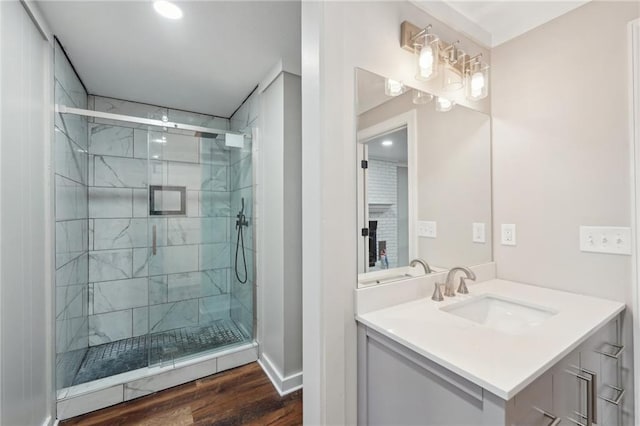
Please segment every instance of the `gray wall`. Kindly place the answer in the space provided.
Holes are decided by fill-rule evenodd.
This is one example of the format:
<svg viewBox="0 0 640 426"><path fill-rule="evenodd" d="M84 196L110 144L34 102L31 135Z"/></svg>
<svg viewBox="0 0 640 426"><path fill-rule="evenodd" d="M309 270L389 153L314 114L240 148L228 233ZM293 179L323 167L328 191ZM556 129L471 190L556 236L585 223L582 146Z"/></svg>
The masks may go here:
<svg viewBox="0 0 640 426"><path fill-rule="evenodd" d="M261 259L263 284L261 317L262 323L261 358L277 373L285 391L301 378L291 379L301 373L302 368L301 243L301 160L300 111L300 77L283 72L261 93L261 163L264 171L262 175L262 194L268 202L263 204L261 234L263 251Z"/></svg>
<svg viewBox="0 0 640 426"><path fill-rule="evenodd" d="M39 32L19 1L2 1L0 7L0 270L0 425L38 425L50 423L53 410L53 376L52 371L53 343L51 339L53 314L51 307L53 262L52 241L53 215L50 189L53 173L49 167L52 153L51 144L52 65L51 47Z"/></svg>
<svg viewBox="0 0 640 426"><path fill-rule="evenodd" d="M591 2L494 49L492 70L494 199L494 236L497 240L501 222L517 224L517 247L508 247L495 244L498 277L564 290L622 301L632 306L632 257L579 252L579 225L631 226L631 197L629 119L628 105L630 96L627 23L640 16L639 5L634 2ZM631 321L627 317L625 338L626 389L632 389L632 361ZM632 415L632 397L628 393L626 413ZM633 417L626 417L622 423L633 424Z"/></svg>

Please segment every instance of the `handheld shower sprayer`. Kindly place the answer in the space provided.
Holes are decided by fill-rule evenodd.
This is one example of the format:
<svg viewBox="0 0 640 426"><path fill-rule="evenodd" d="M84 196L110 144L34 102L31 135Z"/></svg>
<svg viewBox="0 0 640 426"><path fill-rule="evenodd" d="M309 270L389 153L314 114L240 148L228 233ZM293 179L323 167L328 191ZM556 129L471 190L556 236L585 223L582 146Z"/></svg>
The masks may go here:
<svg viewBox="0 0 640 426"><path fill-rule="evenodd" d="M242 284L246 283L248 279L247 267L245 250L244 243L244 227L248 227L248 222L244 213L245 205L244 198L241 198L241 209L236 216L237 220L236 219L237 240L235 256L235 272L237 280ZM242 258L244 269L244 279L241 279L238 269L238 257L240 245L242 248Z"/></svg>

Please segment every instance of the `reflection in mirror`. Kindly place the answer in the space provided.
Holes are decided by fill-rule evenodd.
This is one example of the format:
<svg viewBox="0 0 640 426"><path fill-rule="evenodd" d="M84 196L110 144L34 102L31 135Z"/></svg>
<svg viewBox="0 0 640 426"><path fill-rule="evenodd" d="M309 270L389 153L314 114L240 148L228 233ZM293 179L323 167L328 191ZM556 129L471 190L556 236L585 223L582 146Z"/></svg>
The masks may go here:
<svg viewBox="0 0 640 426"><path fill-rule="evenodd" d="M474 265L491 261L491 213L490 116L456 104L443 109L444 99L404 85L391 96L386 88L389 79L357 68L356 72L357 94L358 195L358 268L360 285L369 285L424 274L423 266L409 267L410 260L422 258L437 272L458 265Z"/></svg>
<svg viewBox="0 0 640 426"><path fill-rule="evenodd" d="M368 221L369 234L368 253L368 266L370 271L393 268L409 264L408 225L408 214L407 210L408 198L407 149L407 128L404 126L389 133L385 133L363 142L367 162L367 175L366 196L369 216Z"/></svg>

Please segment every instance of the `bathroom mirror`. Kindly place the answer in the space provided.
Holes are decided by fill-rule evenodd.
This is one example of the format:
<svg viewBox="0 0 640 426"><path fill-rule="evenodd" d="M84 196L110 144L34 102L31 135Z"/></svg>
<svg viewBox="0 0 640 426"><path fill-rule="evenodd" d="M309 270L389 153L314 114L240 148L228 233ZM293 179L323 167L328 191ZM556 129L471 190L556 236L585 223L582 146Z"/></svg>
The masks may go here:
<svg viewBox="0 0 640 426"><path fill-rule="evenodd" d="M460 265L469 266L492 261L491 226L491 128L489 115L458 105L448 108L443 99L362 69L356 69L356 109L358 166L358 262L359 286L382 283L424 273L420 265L414 268L408 267L411 259L423 258L436 272Z"/></svg>

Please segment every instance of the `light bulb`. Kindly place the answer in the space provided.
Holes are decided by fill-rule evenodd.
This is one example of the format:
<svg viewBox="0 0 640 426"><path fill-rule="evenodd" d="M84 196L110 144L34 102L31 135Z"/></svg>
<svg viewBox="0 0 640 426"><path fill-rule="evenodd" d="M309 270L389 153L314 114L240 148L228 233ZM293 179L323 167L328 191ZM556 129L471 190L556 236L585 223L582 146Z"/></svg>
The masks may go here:
<svg viewBox="0 0 640 426"><path fill-rule="evenodd" d="M416 68L416 73L415 78L422 81L426 81L434 78L438 74L439 51L439 39L435 35L426 33L421 41L414 44L414 53Z"/></svg>
<svg viewBox="0 0 640 426"><path fill-rule="evenodd" d="M385 140L380 143L384 146L391 146L393 145L393 141L389 140Z"/></svg>
<svg viewBox="0 0 640 426"><path fill-rule="evenodd" d="M485 86L485 79L483 73L478 71L473 74L471 78L471 97L475 98L479 98L482 94L482 92Z"/></svg>
<svg viewBox="0 0 640 426"><path fill-rule="evenodd" d="M412 102L417 105L425 104L433 100L433 95L429 93L424 92L417 90L413 90Z"/></svg>
<svg viewBox="0 0 640 426"><path fill-rule="evenodd" d="M433 50L428 44L421 49L419 57L419 63L420 75L424 78L430 77L433 72L433 67L434 59Z"/></svg>
<svg viewBox="0 0 640 426"><path fill-rule="evenodd" d="M442 97L438 97L437 100L436 107L436 111L442 112L446 112L451 110L455 104L454 102L448 99Z"/></svg>
<svg viewBox="0 0 640 426"><path fill-rule="evenodd" d="M385 94L389 96L397 96L402 94L403 92L404 87L402 82L395 80L391 79L387 79L386 81L385 88Z"/></svg>
<svg viewBox="0 0 640 426"><path fill-rule="evenodd" d="M181 9L176 5L168 1L164 0L159 0L154 2L153 6L157 13L169 19L178 19L182 18L183 14Z"/></svg>

